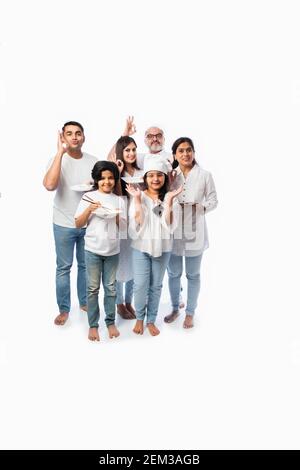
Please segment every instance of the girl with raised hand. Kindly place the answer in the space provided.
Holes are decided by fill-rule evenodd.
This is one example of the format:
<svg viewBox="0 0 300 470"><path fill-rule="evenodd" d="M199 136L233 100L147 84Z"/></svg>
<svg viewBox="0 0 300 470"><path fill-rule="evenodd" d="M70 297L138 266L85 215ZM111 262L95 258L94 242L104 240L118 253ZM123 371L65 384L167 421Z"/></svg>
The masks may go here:
<svg viewBox="0 0 300 470"><path fill-rule="evenodd" d="M169 261L172 244L172 234L178 218L179 206L175 197L182 191L180 187L176 190L168 192L168 168L164 160L157 158L146 158L144 166L144 181L146 189L142 192L140 188L135 188L131 185L127 185L127 190L132 197L129 210L129 232L132 238L134 285L134 295L137 320L133 331L137 334L143 334L145 316L148 330L153 337L161 333L155 324L161 294L163 277Z"/></svg>
<svg viewBox="0 0 300 470"><path fill-rule="evenodd" d="M105 321L110 338L119 337L119 332L115 325L116 279L120 247L119 232L126 224L125 206L122 198L115 194L119 179L119 171L116 163L104 161L98 161L93 168L92 177L94 182L93 191L84 194L75 213L76 228L87 226L85 238L85 250L87 277L87 309L89 325L89 331L88 338L92 341L100 341L98 330L100 313L98 298L101 279L104 289L104 299Z"/></svg>

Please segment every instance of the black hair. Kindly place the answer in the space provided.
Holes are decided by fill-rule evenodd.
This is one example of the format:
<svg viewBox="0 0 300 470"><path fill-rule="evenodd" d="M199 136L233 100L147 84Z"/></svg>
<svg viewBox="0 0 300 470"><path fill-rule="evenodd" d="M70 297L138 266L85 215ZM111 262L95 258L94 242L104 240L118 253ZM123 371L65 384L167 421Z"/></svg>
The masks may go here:
<svg viewBox="0 0 300 470"><path fill-rule="evenodd" d="M168 175L164 173L165 177L165 180L163 185L159 190L159 197L160 201L163 201L165 196L169 189L169 179ZM148 185L146 180L148 171L144 176L143 178L146 189L148 189ZM150 169L149 172L151 171Z"/></svg>
<svg viewBox="0 0 300 470"><path fill-rule="evenodd" d="M93 189L94 190L98 189L98 182L101 178L102 176L102 172L107 171L113 172L112 173L115 181L115 185L114 190L115 192L117 182L119 181L119 176L120 178L119 171L117 165L113 162L112 162L104 160L102 161L97 161L92 170L91 175L94 181L92 190Z"/></svg>
<svg viewBox="0 0 300 470"><path fill-rule="evenodd" d="M124 160L123 153L124 149L131 143L133 143L137 149L137 145L135 141L132 137L128 136L122 136L117 140L115 149L116 155L116 159L120 160L124 163L124 167L122 172L120 176L124 176L125 168L126 164ZM128 197L130 196L126 190L126 184L124 180L121 180L121 184L122 194L127 196ZM136 160L132 163L132 167L138 170L140 169L137 164Z"/></svg>
<svg viewBox="0 0 300 470"><path fill-rule="evenodd" d="M132 137L128 136L122 136L117 140L116 145L115 151L116 153L116 159L118 159L125 163L124 159L123 154L124 149L131 143L133 143L137 149L137 145L135 141ZM138 166L136 160L132 165L132 166L137 169L141 169ZM124 164L124 168L123 172L125 170L125 166Z"/></svg>
<svg viewBox="0 0 300 470"><path fill-rule="evenodd" d="M175 159L175 155L178 147L183 143L188 143L191 147L194 153L195 151L195 150L193 142L191 138L187 137L180 137L173 143L172 148L172 153L174 157L174 160L172 165L173 169L177 168L179 164L177 160Z"/></svg>
<svg viewBox="0 0 300 470"><path fill-rule="evenodd" d="M82 125L78 122L74 121L69 121L67 122L63 125L62 130L64 132L66 127L70 125L76 126L80 128L83 134L84 134L84 129Z"/></svg>

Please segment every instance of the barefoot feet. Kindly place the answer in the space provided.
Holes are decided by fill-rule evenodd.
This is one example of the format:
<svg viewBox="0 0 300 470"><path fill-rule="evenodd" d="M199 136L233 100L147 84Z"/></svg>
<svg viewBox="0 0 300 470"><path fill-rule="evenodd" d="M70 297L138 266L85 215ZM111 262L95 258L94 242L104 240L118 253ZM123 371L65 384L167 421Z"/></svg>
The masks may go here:
<svg viewBox="0 0 300 470"><path fill-rule="evenodd" d="M133 330L133 332L137 334L141 334L142 335L144 331L143 320L137 320L135 326Z"/></svg>
<svg viewBox="0 0 300 470"><path fill-rule="evenodd" d="M170 314L165 317L164 316L164 321L167 323L172 323L179 315L180 314L178 310L173 310Z"/></svg>
<svg viewBox="0 0 300 470"><path fill-rule="evenodd" d="M127 311L131 313L131 318L134 319L136 318L135 311L131 303L126 303L125 306L127 310Z"/></svg>
<svg viewBox="0 0 300 470"><path fill-rule="evenodd" d="M193 316L191 315L186 314L186 316L183 324L183 328L187 328L185 329L192 328L194 326L193 321Z"/></svg>
<svg viewBox="0 0 300 470"><path fill-rule="evenodd" d="M60 325L60 326L65 324L68 319L69 315L67 312L62 312L55 318L54 322L56 325Z"/></svg>
<svg viewBox="0 0 300 470"><path fill-rule="evenodd" d="M153 336L156 336L160 334L160 330L156 327L154 323L148 323L147 326L148 329L150 334Z"/></svg>
<svg viewBox="0 0 300 470"><path fill-rule="evenodd" d="M108 329L109 337L110 338L118 337L120 334L118 330L114 324L107 326Z"/></svg>
<svg viewBox="0 0 300 470"><path fill-rule="evenodd" d="M92 341L100 341L99 333L98 332L98 328L90 328L89 330L88 339Z"/></svg>
<svg viewBox="0 0 300 470"><path fill-rule="evenodd" d="M120 318L127 319L132 319L136 317L131 315L133 314L126 308L124 304L117 304L117 313L122 317Z"/></svg>

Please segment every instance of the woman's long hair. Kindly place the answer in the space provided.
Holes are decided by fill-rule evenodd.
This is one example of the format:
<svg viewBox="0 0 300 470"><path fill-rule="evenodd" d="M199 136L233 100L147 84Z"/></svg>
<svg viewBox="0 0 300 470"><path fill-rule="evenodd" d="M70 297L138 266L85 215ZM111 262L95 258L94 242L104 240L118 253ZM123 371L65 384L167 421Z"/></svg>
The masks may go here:
<svg viewBox="0 0 300 470"><path fill-rule="evenodd" d="M121 160L124 164L124 168L121 174L122 177L123 175L124 170L125 172L125 168L126 164L124 160L123 153L124 149L131 143L133 143L137 149L137 145L135 141L132 137L128 136L122 136L117 140L115 149L116 155L116 159L117 159ZM134 168L139 170L140 169L137 164L137 163L136 159L132 164Z"/></svg>
<svg viewBox="0 0 300 470"><path fill-rule="evenodd" d="M135 141L132 137L128 136L122 136L117 140L115 149L116 157L117 160L121 160L124 164L124 167L120 175L121 177L125 175L124 174L126 170L126 164L124 160L123 152L126 147L131 143L133 143L137 149L137 145ZM126 197L130 197L126 190L126 185L125 181L121 179L121 182L122 194L128 196ZM132 167L138 170L140 169L137 164L136 160L132 163Z"/></svg>
<svg viewBox="0 0 300 470"><path fill-rule="evenodd" d="M172 152L174 159L172 165L173 169L177 168L179 164L177 160L176 161L175 156L178 146L182 144L183 143L188 143L191 147L194 153L195 151L195 150L193 142L189 137L181 137L177 139L176 140L172 146Z"/></svg>

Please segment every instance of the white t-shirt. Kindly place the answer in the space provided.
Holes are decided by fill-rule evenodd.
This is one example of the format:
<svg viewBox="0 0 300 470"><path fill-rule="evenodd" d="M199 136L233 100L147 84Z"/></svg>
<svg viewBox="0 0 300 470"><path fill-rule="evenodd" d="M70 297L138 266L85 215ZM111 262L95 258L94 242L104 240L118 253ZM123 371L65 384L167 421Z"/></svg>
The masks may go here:
<svg viewBox="0 0 300 470"><path fill-rule="evenodd" d="M53 223L62 227L75 228L74 215L82 195L82 193L70 189L71 186L88 182L92 180L91 175L92 168L98 160L97 158L87 153L83 153L82 158L78 159L72 158L66 152L62 157L60 178L54 199L53 212ZM48 170L51 165L54 159L51 159L48 165Z"/></svg>
<svg viewBox="0 0 300 470"><path fill-rule="evenodd" d="M144 220L142 226L137 226L135 219L135 212L136 212L134 199L130 200L129 213L129 233L132 240L132 247L142 252L145 252L154 257L158 257L162 255L163 252L168 252L172 250L172 234L178 222L179 206L177 199L175 198L173 202L173 221L171 225L167 224L164 211L165 203L163 202L158 206L154 200L142 192L141 200L144 216Z"/></svg>
<svg viewBox="0 0 300 470"><path fill-rule="evenodd" d="M104 212L101 216L92 213L88 220L85 237L85 250L104 256L111 256L119 253L120 249L119 230L117 225L115 216L107 218ZM96 201L98 201L104 206L109 206L117 209L121 209L120 216L120 227L126 225L126 218L125 205L122 198L112 193L108 194L107 195L97 190L86 193L88 197ZM75 213L75 218L81 215L90 204L82 199L81 200ZM81 196L84 198L85 195Z"/></svg>

